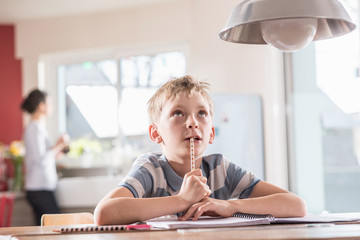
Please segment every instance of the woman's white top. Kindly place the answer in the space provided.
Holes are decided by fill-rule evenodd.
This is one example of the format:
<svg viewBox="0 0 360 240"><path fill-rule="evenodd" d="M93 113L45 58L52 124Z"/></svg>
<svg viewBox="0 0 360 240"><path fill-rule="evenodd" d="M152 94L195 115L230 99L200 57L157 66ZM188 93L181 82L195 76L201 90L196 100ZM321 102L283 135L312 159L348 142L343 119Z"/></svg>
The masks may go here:
<svg viewBox="0 0 360 240"><path fill-rule="evenodd" d="M25 157L25 164L26 168L25 179L25 189L30 191L43 190L55 190L57 183L58 178L57 175L55 159L55 154L53 150L50 150L52 146L45 127L44 123L40 121L31 120L26 128L24 136L24 141L26 150Z"/></svg>

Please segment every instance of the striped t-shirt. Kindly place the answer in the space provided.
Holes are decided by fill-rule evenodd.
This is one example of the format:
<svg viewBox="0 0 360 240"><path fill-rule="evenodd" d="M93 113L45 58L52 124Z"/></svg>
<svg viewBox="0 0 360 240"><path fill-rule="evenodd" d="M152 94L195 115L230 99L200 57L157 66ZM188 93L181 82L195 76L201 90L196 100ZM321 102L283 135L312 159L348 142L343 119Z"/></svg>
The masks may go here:
<svg viewBox="0 0 360 240"><path fill-rule="evenodd" d="M139 198L160 197L177 195L181 187L183 180L172 168L165 156L161 153L149 153L139 157L134 163L128 175L119 185L127 188L133 193L134 197ZM261 181L253 174L243 169L226 159L220 154L211 154L213 155L204 156L201 165L202 174L207 178L207 183L212 193L209 197L225 200L235 198L247 198L251 193L255 184Z"/></svg>

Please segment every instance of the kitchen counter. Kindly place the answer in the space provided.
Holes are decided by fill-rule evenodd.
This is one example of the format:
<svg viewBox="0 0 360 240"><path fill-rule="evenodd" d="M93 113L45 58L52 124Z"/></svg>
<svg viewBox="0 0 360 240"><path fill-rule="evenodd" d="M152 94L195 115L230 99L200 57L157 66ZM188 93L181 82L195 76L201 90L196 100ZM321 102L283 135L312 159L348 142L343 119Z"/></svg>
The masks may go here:
<svg viewBox="0 0 360 240"><path fill-rule="evenodd" d="M119 175L117 176L103 176L81 177L74 177L60 178L58 184L56 192L56 196L58 204L61 209L66 208L94 208L97 204L106 194L117 186L124 177Z"/></svg>

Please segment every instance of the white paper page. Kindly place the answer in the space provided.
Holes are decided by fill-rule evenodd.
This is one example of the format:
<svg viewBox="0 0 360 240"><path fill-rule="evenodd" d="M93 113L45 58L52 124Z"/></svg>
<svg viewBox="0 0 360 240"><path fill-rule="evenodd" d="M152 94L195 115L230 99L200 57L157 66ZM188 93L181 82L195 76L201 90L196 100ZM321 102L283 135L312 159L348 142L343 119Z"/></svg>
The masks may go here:
<svg viewBox="0 0 360 240"><path fill-rule="evenodd" d="M12 239L16 240L18 238L13 237L10 235L0 235L0 240L12 240Z"/></svg>
<svg viewBox="0 0 360 240"><path fill-rule="evenodd" d="M155 228L172 229L197 228L216 227L227 227L244 226L251 225L270 224L270 221L267 219L255 219L251 220L234 217L224 218L206 217L202 217L197 220L181 221L172 219L166 220L162 220L156 219L147 221L145 222Z"/></svg>

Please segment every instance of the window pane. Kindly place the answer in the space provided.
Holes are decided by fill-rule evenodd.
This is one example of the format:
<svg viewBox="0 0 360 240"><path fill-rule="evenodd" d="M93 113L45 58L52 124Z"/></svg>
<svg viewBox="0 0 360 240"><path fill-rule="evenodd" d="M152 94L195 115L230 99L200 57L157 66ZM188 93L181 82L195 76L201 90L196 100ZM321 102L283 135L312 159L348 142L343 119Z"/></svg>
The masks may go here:
<svg viewBox="0 0 360 240"><path fill-rule="evenodd" d="M151 73L151 77L150 86L154 87L158 87L164 82L165 82L171 77L179 77L183 75L186 71L185 56L183 52L171 52L167 53L163 53L155 55L152 64L153 65Z"/></svg>
<svg viewBox="0 0 360 240"><path fill-rule="evenodd" d="M97 138L114 137L118 135L117 112L117 93L115 88L111 86L68 86L66 89L67 101L67 127L69 135L73 138L80 137L84 135L94 134Z"/></svg>
<svg viewBox="0 0 360 240"><path fill-rule="evenodd" d="M152 67L151 63L152 57L150 56L138 56L137 59L137 64L138 82L138 86L143 87L147 87L149 82L150 74Z"/></svg>
<svg viewBox="0 0 360 240"><path fill-rule="evenodd" d="M121 102L120 106L119 115L119 121L121 128L122 133L126 136L135 135L147 135L148 133L149 120L147 112L147 102L152 95L156 90L152 88L125 88L122 92Z"/></svg>
<svg viewBox="0 0 360 240"><path fill-rule="evenodd" d="M122 134L126 136L147 135L149 122L147 111L147 102L159 86L163 84L172 76L180 76L185 74L185 57L183 52L169 52L159 54L134 56L121 58L120 62L121 74L121 97L119 111L119 122Z"/></svg>
<svg viewBox="0 0 360 240"><path fill-rule="evenodd" d="M358 73L359 59L359 30L339 38L316 45L317 83L322 101L322 108L320 109L324 166L324 180L325 206L326 210L333 212L339 212L360 211L360 206L358 202L360 198L360 169L358 151L359 146L356 141L358 132L356 127L360 125L359 113L360 111L360 85Z"/></svg>
<svg viewBox="0 0 360 240"><path fill-rule="evenodd" d="M143 87L147 87L149 84L150 73L152 69L152 64L151 64L153 57L151 56L140 55L138 56L125 57L120 60L121 72L121 78L122 86L125 87L133 87L138 86Z"/></svg>
<svg viewBox="0 0 360 240"><path fill-rule="evenodd" d="M59 120L61 128L69 134L73 138L77 138L85 136L94 136L98 138L111 137L115 137L118 133L117 114L118 94L115 86L117 82L116 60L105 60L96 62L86 62L74 64L66 64L58 66L59 89L59 112L60 116ZM65 105L62 104L63 101L67 101Z"/></svg>
<svg viewBox="0 0 360 240"><path fill-rule="evenodd" d="M185 56L183 52L168 52L148 56L142 55L137 56L125 57L120 60L121 68L121 81L123 87L133 87L137 86L144 87L158 87L168 80L170 76L171 77L178 77L184 75L186 68L185 60Z"/></svg>
<svg viewBox="0 0 360 240"><path fill-rule="evenodd" d="M353 32L340 37L329 40L320 41L297 53L293 53L293 93L289 93L292 102L293 122L289 125L294 126L294 151L296 171L296 191L307 200L310 211L315 213L323 211L336 212L353 212L360 211L360 206L358 202L360 198L360 180L359 143L360 109L359 58L359 28ZM348 0L347 2L356 15L358 11L358 1Z"/></svg>
<svg viewBox="0 0 360 240"><path fill-rule="evenodd" d="M112 85L116 84L117 79L116 66L116 60L104 60L106 61L94 62L85 62L77 64L71 64L61 65L60 67L64 68L64 74L63 76L65 81L65 85Z"/></svg>

